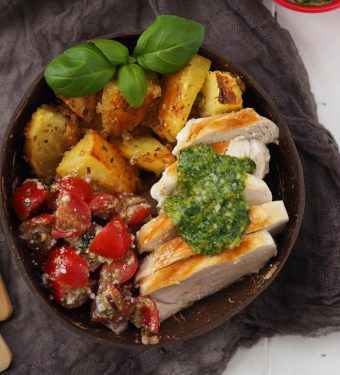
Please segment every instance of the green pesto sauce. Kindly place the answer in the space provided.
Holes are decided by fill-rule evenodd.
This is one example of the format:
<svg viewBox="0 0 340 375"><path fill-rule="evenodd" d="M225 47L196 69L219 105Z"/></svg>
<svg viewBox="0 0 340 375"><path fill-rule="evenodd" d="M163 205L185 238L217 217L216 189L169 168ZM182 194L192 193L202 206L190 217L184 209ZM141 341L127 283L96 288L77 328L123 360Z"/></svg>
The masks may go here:
<svg viewBox="0 0 340 375"><path fill-rule="evenodd" d="M238 158L220 155L207 146L199 145L182 150L179 156L177 168L179 183L179 193L166 198L164 207L165 211L185 241L195 252L210 255L218 254L227 248L238 246L248 224L248 205L244 197L245 182L247 173L253 173L256 164L248 158Z"/></svg>

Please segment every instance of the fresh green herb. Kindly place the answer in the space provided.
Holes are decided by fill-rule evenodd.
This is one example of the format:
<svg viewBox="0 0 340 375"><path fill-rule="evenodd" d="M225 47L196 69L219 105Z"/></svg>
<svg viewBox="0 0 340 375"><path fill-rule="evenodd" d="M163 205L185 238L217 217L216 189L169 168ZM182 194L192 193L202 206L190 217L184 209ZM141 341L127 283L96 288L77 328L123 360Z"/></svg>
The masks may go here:
<svg viewBox="0 0 340 375"><path fill-rule="evenodd" d="M87 251L89 248L89 246L93 239L94 238L94 234L90 233L91 232L87 232L80 238L79 249L82 253L83 252Z"/></svg>
<svg viewBox="0 0 340 375"><path fill-rule="evenodd" d="M67 97L85 96L98 91L113 77L116 67L110 63L107 59L96 47L89 43L84 43L66 50L60 55L55 58L47 67L44 74L47 84L58 93Z"/></svg>
<svg viewBox="0 0 340 375"><path fill-rule="evenodd" d="M127 47L117 41L113 40L105 39L97 39L91 41L105 56L109 61L113 65L127 64L129 56L129 51Z"/></svg>
<svg viewBox="0 0 340 375"><path fill-rule="evenodd" d="M163 74L167 74L176 72L184 67L197 52L204 39L204 27L198 22L171 15L157 16L155 21L144 31L140 37L134 50L134 54L137 58L138 63L145 69L157 72Z"/></svg>
<svg viewBox="0 0 340 375"><path fill-rule="evenodd" d="M118 78L117 83L120 90L123 96L129 103L132 107L137 108L143 104L144 98L147 88L147 81L145 73L143 69L139 65L135 64L126 64L120 66L118 72Z"/></svg>
<svg viewBox="0 0 340 375"><path fill-rule="evenodd" d="M200 145L185 149L180 153L177 168L179 179L179 193L166 198L164 209L183 238L195 252L210 255L219 254L227 248L238 246L249 222L248 215L248 204L244 197L245 180L248 173L253 173L256 164L248 158L237 158L219 155L208 146Z"/></svg>
<svg viewBox="0 0 340 375"><path fill-rule="evenodd" d="M147 84L144 69L163 74L174 73L183 68L198 51L204 39L204 27L198 22L171 15L163 15L158 17L141 35L138 40L133 55L129 56L128 48L117 41L105 39L97 39L69 48L50 62L44 72L46 82L56 92L67 97L74 97L85 96L97 92L109 81L114 77L116 71L118 70L118 84L123 96L132 107L140 107L143 103Z"/></svg>

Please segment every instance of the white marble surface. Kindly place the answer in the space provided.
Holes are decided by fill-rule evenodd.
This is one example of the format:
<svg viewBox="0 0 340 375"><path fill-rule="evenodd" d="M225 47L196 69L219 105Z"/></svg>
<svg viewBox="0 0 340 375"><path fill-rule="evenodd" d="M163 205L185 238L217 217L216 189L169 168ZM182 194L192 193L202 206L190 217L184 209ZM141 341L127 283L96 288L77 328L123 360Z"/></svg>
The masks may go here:
<svg viewBox="0 0 340 375"><path fill-rule="evenodd" d="M297 46L309 74L311 86L317 105L320 122L332 132L339 144L340 141L340 10L318 14L307 14L295 12L273 4L271 0L264 0L265 5L274 13L276 10L277 20L281 26L289 30ZM249 349L240 348L232 359L223 375L340 375L340 332L326 336L315 338L305 338L298 336L277 336L271 339L263 339L256 345Z"/></svg>

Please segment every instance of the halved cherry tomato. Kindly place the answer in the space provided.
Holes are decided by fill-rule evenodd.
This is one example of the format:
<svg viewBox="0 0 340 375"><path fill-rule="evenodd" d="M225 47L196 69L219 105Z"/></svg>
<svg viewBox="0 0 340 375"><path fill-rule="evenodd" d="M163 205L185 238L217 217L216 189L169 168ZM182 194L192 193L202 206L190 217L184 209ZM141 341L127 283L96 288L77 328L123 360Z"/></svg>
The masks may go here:
<svg viewBox="0 0 340 375"><path fill-rule="evenodd" d="M105 283L100 283L96 297L93 302L91 309L91 320L95 322L104 324L114 332L119 333L127 327L127 322L132 311L133 307L132 300L126 300L119 289L112 284L103 282Z"/></svg>
<svg viewBox="0 0 340 375"><path fill-rule="evenodd" d="M159 330L160 323L160 319L159 312L157 306L151 298L145 296L141 296L136 298L135 303L135 308L131 318L132 323L138 328L141 328L147 332L152 334L156 334Z"/></svg>
<svg viewBox="0 0 340 375"><path fill-rule="evenodd" d="M49 191L47 196L46 199L46 205L47 209L51 211L55 211L57 208L57 203L58 195L59 195L58 191Z"/></svg>
<svg viewBox="0 0 340 375"><path fill-rule="evenodd" d="M150 215L151 211L151 207L148 205L139 205L134 207L134 212L132 213L130 218L128 222L129 225L137 225L141 223Z"/></svg>
<svg viewBox="0 0 340 375"><path fill-rule="evenodd" d="M83 304L88 298L91 291L89 287L89 267L87 263L80 255L76 253L72 247L66 246L55 249L51 252L46 262L44 270L47 275L52 294L56 301L62 305L69 308L76 308Z"/></svg>
<svg viewBox="0 0 340 375"><path fill-rule="evenodd" d="M106 220L111 219L118 213L119 201L118 196L108 193L97 193L99 194L94 194L92 198L87 202L90 208L93 215L101 218Z"/></svg>
<svg viewBox="0 0 340 375"><path fill-rule="evenodd" d="M55 238L74 238L80 236L86 232L91 225L91 212L85 201L76 193L67 190L61 189L57 199L57 208L55 214L56 220L55 225L52 229L52 236Z"/></svg>
<svg viewBox="0 0 340 375"><path fill-rule="evenodd" d="M134 252L130 249L126 253L123 258L114 261L110 264L106 264L102 266L101 273L101 280L105 280L105 282L112 283L116 285L120 285L124 283L133 277L137 270L138 266L138 260Z"/></svg>
<svg viewBox="0 0 340 375"><path fill-rule="evenodd" d="M35 225L47 225L53 223L54 219L54 215L53 214L45 213L43 214L41 214L30 219L29 222L30 222Z"/></svg>
<svg viewBox="0 0 340 375"><path fill-rule="evenodd" d="M128 231L127 225L120 217L116 217L116 218L109 222L101 231L97 233L90 246L90 251L98 255L109 258L114 259L120 258L127 252L131 245L131 236Z"/></svg>
<svg viewBox="0 0 340 375"><path fill-rule="evenodd" d="M77 193L79 195L85 200L92 198L93 193L91 187L88 183L81 179L76 177L68 177L56 181L52 186L51 189L52 191L65 190L69 191L73 193Z"/></svg>
<svg viewBox="0 0 340 375"><path fill-rule="evenodd" d="M51 235L51 227L54 220L54 215L50 214L42 214L32 218L21 223L18 229L19 236L21 240L25 243L26 247L32 250L32 257L35 263L42 266L54 245L55 241Z"/></svg>
<svg viewBox="0 0 340 375"><path fill-rule="evenodd" d="M16 190L13 195L13 205L16 212L20 220L23 221L28 219L44 202L48 193L46 188L38 181L28 181L18 188Z"/></svg>
<svg viewBox="0 0 340 375"><path fill-rule="evenodd" d="M146 199L140 196L124 193L120 193L119 197L122 201L122 206L120 210L119 216L123 218L127 223L129 225L135 225L139 224L149 216L151 212L151 206Z"/></svg>

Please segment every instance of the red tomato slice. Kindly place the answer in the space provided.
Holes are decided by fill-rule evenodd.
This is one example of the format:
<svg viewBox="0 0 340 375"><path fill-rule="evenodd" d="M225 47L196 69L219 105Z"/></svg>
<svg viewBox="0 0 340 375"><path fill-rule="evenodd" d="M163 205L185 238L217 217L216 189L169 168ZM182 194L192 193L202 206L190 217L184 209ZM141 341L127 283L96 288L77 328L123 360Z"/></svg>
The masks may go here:
<svg viewBox="0 0 340 375"><path fill-rule="evenodd" d="M137 270L138 266L138 260L134 252L130 249L126 253L123 258L114 261L110 264L106 264L102 266L101 273L101 279L105 280L105 282L112 283L116 285L119 284L123 284L127 281L133 277Z"/></svg>
<svg viewBox="0 0 340 375"><path fill-rule="evenodd" d="M62 190L66 190L79 195L85 200L91 199L93 195L91 187L88 183L81 179L76 177L66 177L68 178L61 179L56 181L52 186L52 191Z"/></svg>
<svg viewBox="0 0 340 375"><path fill-rule="evenodd" d="M55 249L51 252L46 262L44 270L47 275L49 284L51 288L52 294L56 301L67 307L79 307L88 297L90 290L88 287L89 277L89 267L87 263L80 255L76 253L72 247L65 246ZM73 301L69 301L65 300L65 296L70 294L70 293L74 292Z"/></svg>
<svg viewBox="0 0 340 375"><path fill-rule="evenodd" d="M126 299L119 289L112 284L100 283L96 297L93 301L91 309L91 320L95 322L104 324L114 332L119 333L127 327L127 322L134 307L132 303L132 299Z"/></svg>
<svg viewBox="0 0 340 375"><path fill-rule="evenodd" d="M121 208L118 216L122 217L126 221L128 225L136 225L141 223L144 219L148 217L151 211L151 206L146 199L140 196L135 195L126 193L120 193L118 197L121 201Z"/></svg>
<svg viewBox="0 0 340 375"><path fill-rule="evenodd" d="M46 187L39 182L32 181L28 181L18 188L16 190L13 195L13 205L16 212L20 220L23 221L28 219L44 202L48 193Z"/></svg>
<svg viewBox="0 0 340 375"><path fill-rule="evenodd" d="M160 323L160 319L159 312L157 306L154 302L150 297L141 296L136 298L134 311L131 317L133 324L138 328L142 328L149 333L156 334L159 330Z"/></svg>
<svg viewBox="0 0 340 375"><path fill-rule="evenodd" d="M109 258L114 259L120 258L127 252L131 245L131 236L128 231L127 225L120 217L116 217L116 218L109 222L101 231L97 233L90 246L90 251L98 255Z"/></svg>
<svg viewBox="0 0 340 375"><path fill-rule="evenodd" d="M99 194L94 194L92 198L88 202L90 208L93 215L100 217L106 220L111 219L119 212L117 210L119 205L119 201L118 197L112 194L108 193L97 193Z"/></svg>
<svg viewBox="0 0 340 375"><path fill-rule="evenodd" d="M47 209L51 211L55 211L57 208L57 204L58 192L56 191L49 191L47 196L46 199L46 203Z"/></svg>
<svg viewBox="0 0 340 375"><path fill-rule="evenodd" d="M33 262L40 266L44 263L54 245L55 241L51 236L51 227L55 217L51 214L41 214L25 221L21 223L18 229L19 238L31 251L32 258Z"/></svg>
<svg viewBox="0 0 340 375"><path fill-rule="evenodd" d="M143 206L144 205L139 205L141 206L136 206L132 215L128 221L128 224L131 225L136 225L141 223L150 215L151 211L151 206L147 205Z"/></svg>
<svg viewBox="0 0 340 375"><path fill-rule="evenodd" d="M43 214L36 216L31 219L30 220L31 223L35 225L46 225L51 224L54 220L54 216L55 215L46 213L44 214Z"/></svg>
<svg viewBox="0 0 340 375"><path fill-rule="evenodd" d="M52 236L55 238L74 238L82 235L91 227L91 212L85 201L76 193L67 190L61 189L57 199L57 208L55 214L56 221L55 225L52 229Z"/></svg>

